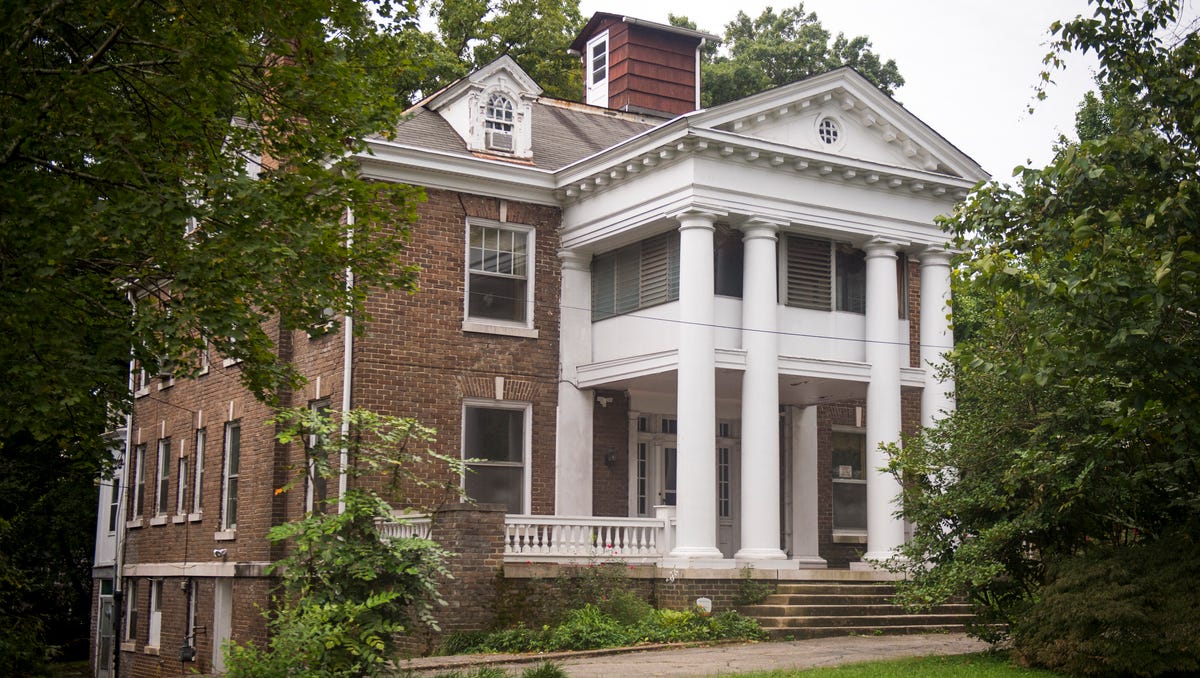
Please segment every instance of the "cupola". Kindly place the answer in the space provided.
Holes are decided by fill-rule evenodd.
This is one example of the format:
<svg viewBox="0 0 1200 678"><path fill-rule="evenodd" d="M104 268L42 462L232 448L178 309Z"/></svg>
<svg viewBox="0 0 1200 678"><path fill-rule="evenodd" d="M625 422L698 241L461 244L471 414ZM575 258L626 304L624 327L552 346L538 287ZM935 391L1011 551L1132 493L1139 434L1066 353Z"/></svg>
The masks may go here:
<svg viewBox="0 0 1200 678"><path fill-rule="evenodd" d="M584 70L584 94L586 103L625 111L671 116L681 115L700 108L700 54L705 41L718 40L717 36L686 28L657 23L620 15L599 12L594 14L571 45L571 52L581 56Z"/></svg>

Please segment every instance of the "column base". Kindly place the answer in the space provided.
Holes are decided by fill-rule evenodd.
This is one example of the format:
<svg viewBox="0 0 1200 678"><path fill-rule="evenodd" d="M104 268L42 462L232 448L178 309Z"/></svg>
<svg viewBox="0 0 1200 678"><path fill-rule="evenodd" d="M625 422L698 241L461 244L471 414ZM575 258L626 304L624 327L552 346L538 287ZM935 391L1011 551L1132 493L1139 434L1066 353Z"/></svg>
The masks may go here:
<svg viewBox="0 0 1200 678"><path fill-rule="evenodd" d="M828 565L826 560L818 556L795 556L790 561L796 563L797 569L827 569Z"/></svg>
<svg viewBox="0 0 1200 678"><path fill-rule="evenodd" d="M690 561L694 560L717 561L724 560L724 556L719 549L712 547L698 547L676 546L665 558L672 561Z"/></svg>
<svg viewBox="0 0 1200 678"><path fill-rule="evenodd" d="M864 554L860 562L850 562L850 570L860 570L889 571L882 565L897 558L896 552L892 551L875 551Z"/></svg>
<svg viewBox="0 0 1200 678"><path fill-rule="evenodd" d="M742 548L734 554L734 559L740 561L777 560L786 560L788 555L778 548Z"/></svg>

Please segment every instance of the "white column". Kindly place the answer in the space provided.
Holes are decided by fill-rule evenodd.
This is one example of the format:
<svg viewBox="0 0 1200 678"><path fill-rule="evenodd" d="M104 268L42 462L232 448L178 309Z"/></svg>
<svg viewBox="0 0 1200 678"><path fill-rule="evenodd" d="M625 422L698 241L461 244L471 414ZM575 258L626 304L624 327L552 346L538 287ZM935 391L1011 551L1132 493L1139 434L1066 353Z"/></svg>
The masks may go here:
<svg viewBox="0 0 1200 678"><path fill-rule="evenodd" d="M741 547L734 557L739 560L786 560L786 554L779 548L780 522L779 420L777 310L777 260L775 244L778 225L753 218L742 227L744 245L743 264L742 347L746 354L746 364L742 382L741 437Z"/></svg>
<svg viewBox="0 0 1200 678"><path fill-rule="evenodd" d="M715 447L715 351L713 241L715 214L690 211L677 216L680 225L679 332L677 387L678 430L677 435L677 527L676 544L669 556L680 559L722 559L722 554L717 547Z"/></svg>
<svg viewBox="0 0 1200 678"><path fill-rule="evenodd" d="M577 366L591 361L591 292L590 255L563 250L559 252L561 264L560 323L559 347L560 365L556 436L555 515L592 516L592 472L593 408L594 390L578 388Z"/></svg>
<svg viewBox="0 0 1200 678"><path fill-rule="evenodd" d="M788 407L793 465L792 483L793 491L793 508L792 559L802 568L826 568L826 561L819 556L819 534L818 521L819 513L818 490L818 441L817 406L811 406L803 408Z"/></svg>
<svg viewBox="0 0 1200 678"><path fill-rule="evenodd" d="M866 454L868 551L863 560L888 560L904 540L904 522L892 515L898 508L899 484L891 475L878 469L887 465L887 457L879 445L898 441L901 430L900 346L896 268L897 258L895 243L874 239L866 244L866 357L870 365L870 381L867 392Z"/></svg>
<svg viewBox="0 0 1200 678"><path fill-rule="evenodd" d="M921 420L923 426L931 426L946 413L953 411L955 407L953 375L947 373L943 377L939 373L946 364L945 354L953 348L953 334L951 324L951 253L941 247L931 246L921 254L920 323L920 354L921 366L926 372L925 381L921 399Z"/></svg>

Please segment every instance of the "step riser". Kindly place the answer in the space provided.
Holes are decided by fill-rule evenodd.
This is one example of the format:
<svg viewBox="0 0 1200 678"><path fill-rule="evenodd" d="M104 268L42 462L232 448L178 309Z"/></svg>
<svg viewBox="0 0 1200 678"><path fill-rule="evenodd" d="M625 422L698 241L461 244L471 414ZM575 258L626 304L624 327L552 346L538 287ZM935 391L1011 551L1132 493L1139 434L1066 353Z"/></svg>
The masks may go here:
<svg viewBox="0 0 1200 678"><path fill-rule="evenodd" d="M763 629L771 640L798 640L856 635L864 636L920 634L937 633L962 632L964 628L960 625L941 625L921 626L897 626L873 628L869 627L853 628L813 628L791 629Z"/></svg>
<svg viewBox="0 0 1200 678"><path fill-rule="evenodd" d="M903 610L893 605L774 605L765 604L740 608L743 614L766 617L783 617L796 616L800 617L819 616L889 616L905 614ZM970 606L963 604L950 604L939 606L913 614L971 614Z"/></svg>
<svg viewBox="0 0 1200 678"><path fill-rule="evenodd" d="M962 625L972 620L972 615L926 615L908 616L890 617L881 616L861 617L765 617L757 619L763 629L827 627L876 627L938 625Z"/></svg>
<svg viewBox="0 0 1200 678"><path fill-rule="evenodd" d="M810 585L798 584L778 584L774 593L782 595L815 594L822 595L859 595L892 596L896 594L895 586L868 584L814 584Z"/></svg>

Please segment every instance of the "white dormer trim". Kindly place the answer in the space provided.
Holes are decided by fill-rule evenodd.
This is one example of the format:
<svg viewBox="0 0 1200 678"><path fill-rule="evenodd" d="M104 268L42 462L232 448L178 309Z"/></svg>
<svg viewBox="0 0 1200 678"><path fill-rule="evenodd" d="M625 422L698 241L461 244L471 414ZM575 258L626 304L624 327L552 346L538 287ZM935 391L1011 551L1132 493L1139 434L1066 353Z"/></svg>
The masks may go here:
<svg viewBox="0 0 1200 678"><path fill-rule="evenodd" d="M482 154L527 159L532 157L532 103L543 91L509 56L503 56L451 85L432 97L426 104L429 109L440 114L463 140L469 150ZM512 126L510 138L503 134L490 134L487 119L488 102L496 95L506 98L512 104Z"/></svg>

